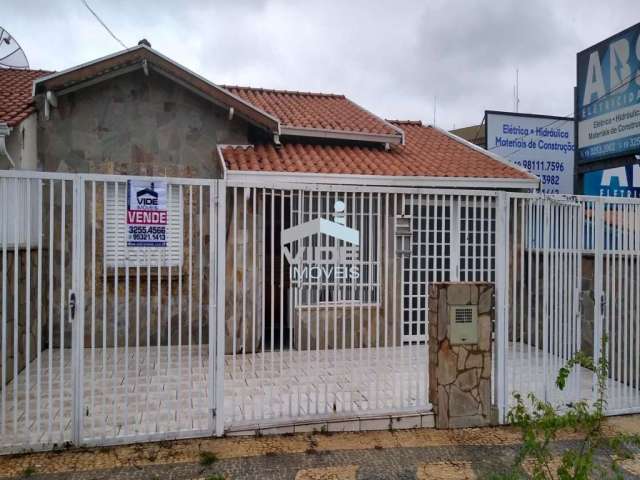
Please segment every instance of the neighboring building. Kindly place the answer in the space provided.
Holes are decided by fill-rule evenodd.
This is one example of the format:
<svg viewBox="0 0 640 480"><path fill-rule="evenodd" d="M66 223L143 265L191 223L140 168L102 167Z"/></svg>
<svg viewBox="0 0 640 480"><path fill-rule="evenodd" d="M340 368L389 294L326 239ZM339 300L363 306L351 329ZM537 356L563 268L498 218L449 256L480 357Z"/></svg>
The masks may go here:
<svg viewBox="0 0 640 480"><path fill-rule="evenodd" d="M485 132L486 130L484 124L474 125L451 130L449 132L482 148L486 148L487 143L486 142Z"/></svg>
<svg viewBox="0 0 640 480"><path fill-rule="evenodd" d="M4 69L0 71L0 169L12 168L30 170L38 170L37 155L37 116L32 94L32 84L34 80L51 72L40 70Z"/></svg>

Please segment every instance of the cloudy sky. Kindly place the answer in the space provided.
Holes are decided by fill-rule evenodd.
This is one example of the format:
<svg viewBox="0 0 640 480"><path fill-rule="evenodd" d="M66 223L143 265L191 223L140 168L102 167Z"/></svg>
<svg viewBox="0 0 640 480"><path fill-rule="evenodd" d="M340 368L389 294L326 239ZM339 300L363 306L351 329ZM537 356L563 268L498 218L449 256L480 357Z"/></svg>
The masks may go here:
<svg viewBox="0 0 640 480"><path fill-rule="evenodd" d="M573 111L572 89L575 83L575 53L639 21L640 4L639 0L538 0L530 3L517 0L438 0L408 1L346 0L300 1L272 0L147 1L87 0L92 8L127 46L134 46L142 37L149 39L155 49L217 83L300 90L343 93L375 113L386 118L419 119L432 124L435 97L437 101L436 125L447 129L479 123L485 109L512 110L515 70L519 69L520 111L564 116ZM18 40L28 56L32 68L63 69L116 51L122 48L95 19L80 0L2 0L0 24Z"/></svg>

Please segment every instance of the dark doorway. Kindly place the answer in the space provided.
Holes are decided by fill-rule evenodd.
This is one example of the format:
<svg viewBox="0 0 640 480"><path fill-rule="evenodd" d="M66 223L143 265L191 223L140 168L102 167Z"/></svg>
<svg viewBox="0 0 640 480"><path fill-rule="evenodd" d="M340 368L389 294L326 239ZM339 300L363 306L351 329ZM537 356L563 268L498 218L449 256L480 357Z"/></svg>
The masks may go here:
<svg viewBox="0 0 640 480"><path fill-rule="evenodd" d="M285 350L291 347L291 337L290 320L291 316L289 296L290 290L289 265L283 253L281 238L282 230L291 227L291 192L279 190L267 190L265 197L265 308L264 312L265 336L265 350Z"/></svg>

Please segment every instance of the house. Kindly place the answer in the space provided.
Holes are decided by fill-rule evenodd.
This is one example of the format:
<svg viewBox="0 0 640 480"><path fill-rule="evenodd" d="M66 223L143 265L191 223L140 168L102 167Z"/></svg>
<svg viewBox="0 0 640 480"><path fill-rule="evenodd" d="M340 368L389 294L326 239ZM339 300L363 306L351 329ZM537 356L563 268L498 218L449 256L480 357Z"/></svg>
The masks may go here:
<svg viewBox="0 0 640 480"><path fill-rule="evenodd" d="M0 168L20 168L28 170L37 170L37 116L31 90L33 81L51 72L40 70L2 69L0 73Z"/></svg>
<svg viewBox="0 0 640 480"><path fill-rule="evenodd" d="M497 191L524 192L538 188L539 180L519 167L456 136L418 121L384 120L342 95L219 85L183 67L142 42L138 46L58 72L0 70L0 139L0 160L8 170L0 180L0 198L15 211L2 210L0 244L7 273L0 279L19 293L7 298L2 311L10 312L5 335L9 342L2 361L5 390L16 394L0 401L11 413L2 420L11 433L5 446L46 446L62 442L95 443L218 433L318 419L403 412L430 418L425 345L428 283L434 281L495 281ZM153 192L155 222L149 229L128 225L147 218L128 214L132 181L139 192ZM11 407L22 384L36 409L29 402ZM61 381L49 384L40 369L44 361ZM73 384L63 381L69 358L73 358ZM38 410L44 398L49 406L43 414ZM34 305L45 306L32 319Z"/></svg>
<svg viewBox="0 0 640 480"><path fill-rule="evenodd" d="M322 175L333 181L340 177L353 182L365 175L372 184L427 186L472 186L490 188L536 188L537 180L524 171L441 130L418 122L385 121L340 95L217 85L181 66L142 43L136 47L59 72L8 69L0 71L3 96L0 114L0 124L12 129L38 115L37 154L33 155L33 147L26 153L30 163L25 168L47 171L174 175L205 178L266 176L291 179L293 175ZM8 144L16 141L9 135Z"/></svg>

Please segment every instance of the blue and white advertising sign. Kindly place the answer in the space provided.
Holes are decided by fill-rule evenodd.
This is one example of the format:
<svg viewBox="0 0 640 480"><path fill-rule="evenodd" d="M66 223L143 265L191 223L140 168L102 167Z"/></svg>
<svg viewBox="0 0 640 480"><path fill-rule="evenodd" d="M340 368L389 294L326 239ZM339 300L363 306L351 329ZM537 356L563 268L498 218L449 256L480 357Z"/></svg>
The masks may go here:
<svg viewBox="0 0 640 480"><path fill-rule="evenodd" d="M640 198L640 164L631 165L590 172L584 174L584 186L583 190L585 195L616 197L629 197Z"/></svg>
<svg viewBox="0 0 640 480"><path fill-rule="evenodd" d="M517 113L486 111L485 117L487 149L511 162L524 168L540 178L543 192L550 193L573 194L574 186L574 119Z"/></svg>
<svg viewBox="0 0 640 480"><path fill-rule="evenodd" d="M582 164L602 159L628 155L640 151L640 23L639 23L577 54L577 103L576 120L578 124L578 162Z"/></svg>

